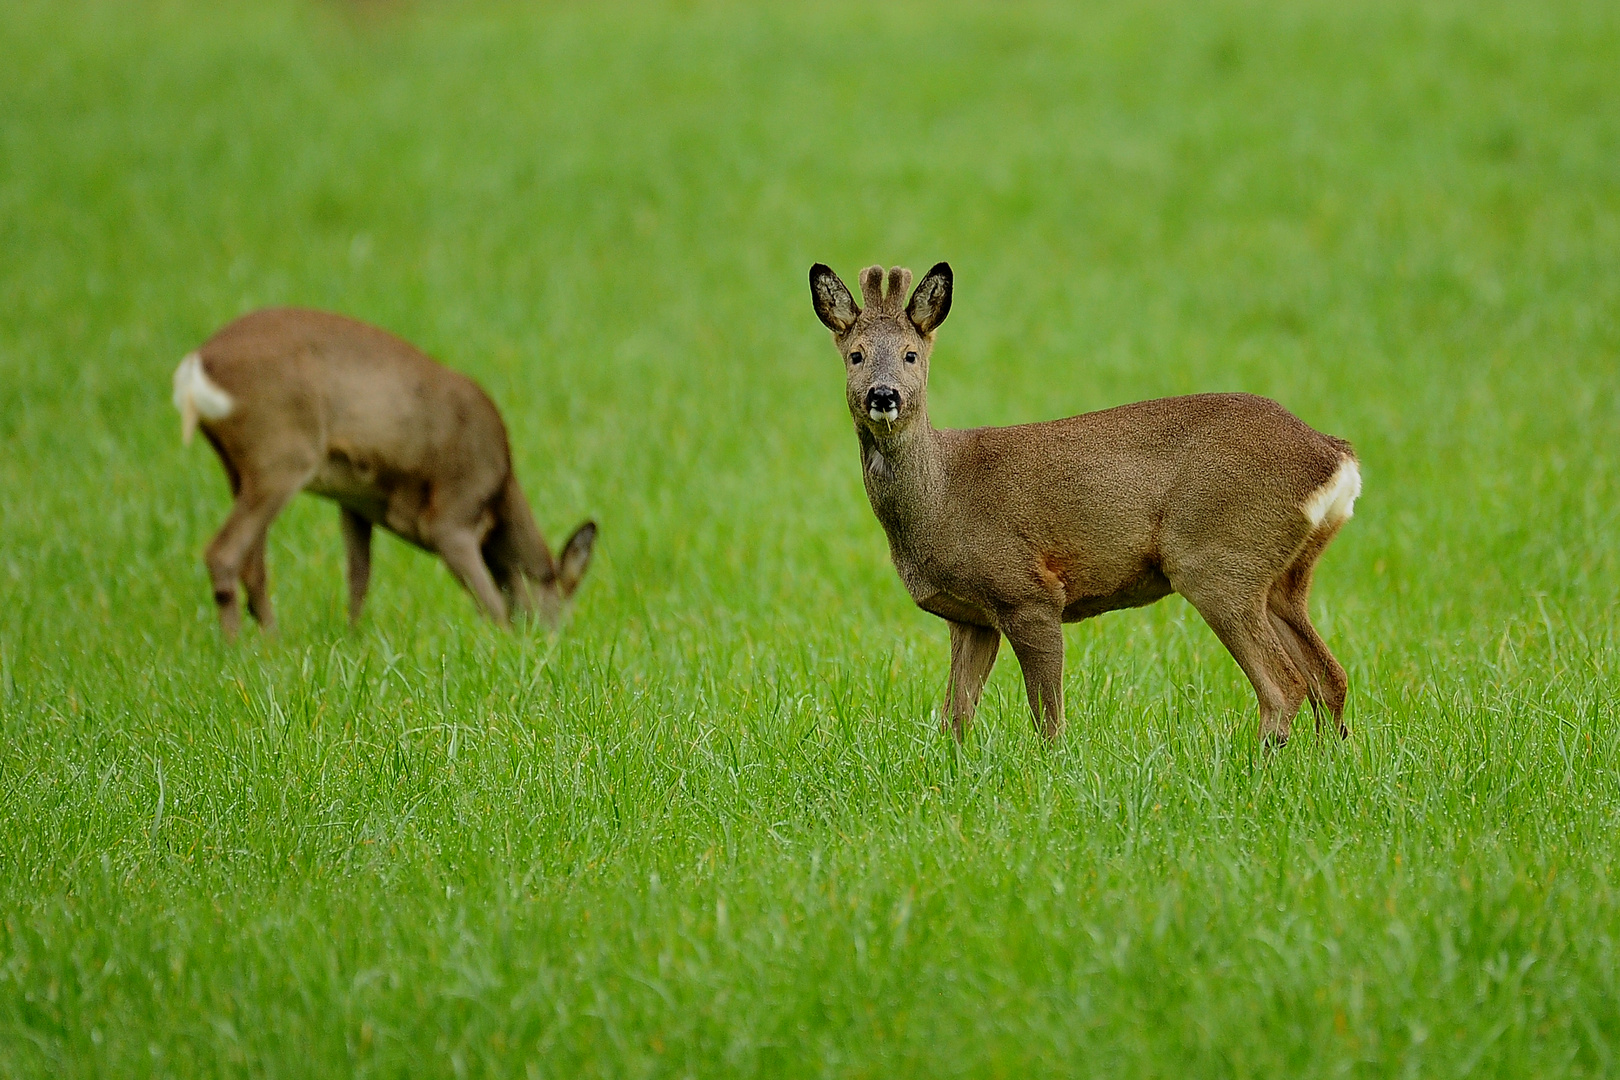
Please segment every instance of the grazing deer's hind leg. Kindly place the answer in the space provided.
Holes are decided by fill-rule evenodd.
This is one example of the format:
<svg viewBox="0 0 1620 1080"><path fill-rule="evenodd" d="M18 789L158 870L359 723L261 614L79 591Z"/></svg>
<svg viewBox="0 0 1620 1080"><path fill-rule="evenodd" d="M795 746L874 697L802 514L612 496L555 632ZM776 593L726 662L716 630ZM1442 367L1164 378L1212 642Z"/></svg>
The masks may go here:
<svg viewBox="0 0 1620 1080"><path fill-rule="evenodd" d="M1341 737L1349 736L1343 718L1348 681L1345 671L1323 642L1309 618L1308 599L1312 566L1324 543L1318 544L1312 544L1273 586L1267 602L1269 617L1275 632L1306 679L1308 695L1320 730L1324 711L1331 717Z"/></svg>
<svg viewBox="0 0 1620 1080"><path fill-rule="evenodd" d="M358 624L368 590L371 570L371 551L372 523L367 519L340 505L340 523L346 549L346 576L348 592L348 609L351 626Z"/></svg>
<svg viewBox="0 0 1620 1080"><path fill-rule="evenodd" d="M274 631L275 621L268 593L266 562L267 528L249 549L244 559L241 574L241 580L247 592L247 602L250 615L267 631Z"/></svg>
<svg viewBox="0 0 1620 1080"><path fill-rule="evenodd" d="M300 476L273 485L245 477L233 508L225 523L208 547L205 558L211 578L222 631L228 637L235 637L240 625L238 583L243 577L245 560L256 546L262 549L268 527L287 502L302 488L305 477Z"/></svg>
<svg viewBox="0 0 1620 1080"><path fill-rule="evenodd" d="M1278 612L1275 606L1268 602L1267 616L1274 634L1296 669L1304 679L1306 697L1316 720L1316 727L1320 731L1323 702L1320 666L1300 636Z"/></svg>
<svg viewBox="0 0 1620 1080"><path fill-rule="evenodd" d="M945 699L942 719L960 742L972 720L986 681L993 667L1002 637L997 629L950 621L951 657L950 681Z"/></svg>
<svg viewBox="0 0 1620 1080"><path fill-rule="evenodd" d="M1060 612L1044 610L1022 610L1004 620L1001 629L1013 648L1022 669L1031 711L1037 729L1048 741L1054 741L1064 728L1062 675L1063 671L1063 638Z"/></svg>
<svg viewBox="0 0 1620 1080"><path fill-rule="evenodd" d="M1290 618L1288 624L1299 636L1306 649L1312 654L1321 673L1318 678L1322 705L1333 720L1341 738L1347 738L1350 732L1343 718L1348 688L1348 677L1343 667L1327 647L1304 612L1303 605L1296 619Z"/></svg>

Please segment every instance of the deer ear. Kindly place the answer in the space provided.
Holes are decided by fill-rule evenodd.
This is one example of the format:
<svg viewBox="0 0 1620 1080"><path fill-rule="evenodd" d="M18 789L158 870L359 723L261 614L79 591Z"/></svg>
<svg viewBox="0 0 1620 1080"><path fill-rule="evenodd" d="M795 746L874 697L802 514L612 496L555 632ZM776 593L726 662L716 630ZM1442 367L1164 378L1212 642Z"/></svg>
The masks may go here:
<svg viewBox="0 0 1620 1080"><path fill-rule="evenodd" d="M921 334L927 335L945 321L951 307L953 283L953 274L947 262L939 262L932 267L917 286L911 297L906 312L909 319Z"/></svg>
<svg viewBox="0 0 1620 1080"><path fill-rule="evenodd" d="M847 287L826 264L816 263L810 269L809 280L813 303L817 316L829 329L838 334L846 332L854 323L860 312Z"/></svg>

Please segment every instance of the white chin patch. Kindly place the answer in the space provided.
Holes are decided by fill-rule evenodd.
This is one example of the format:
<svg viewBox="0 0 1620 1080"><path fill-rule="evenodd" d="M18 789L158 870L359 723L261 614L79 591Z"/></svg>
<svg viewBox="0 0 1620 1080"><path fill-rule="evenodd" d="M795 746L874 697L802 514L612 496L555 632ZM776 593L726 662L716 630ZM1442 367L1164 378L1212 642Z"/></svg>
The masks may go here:
<svg viewBox="0 0 1620 1080"><path fill-rule="evenodd" d="M882 421L893 422L898 419L898 409L880 410L876 408L869 408L868 413L870 418L875 421Z"/></svg>

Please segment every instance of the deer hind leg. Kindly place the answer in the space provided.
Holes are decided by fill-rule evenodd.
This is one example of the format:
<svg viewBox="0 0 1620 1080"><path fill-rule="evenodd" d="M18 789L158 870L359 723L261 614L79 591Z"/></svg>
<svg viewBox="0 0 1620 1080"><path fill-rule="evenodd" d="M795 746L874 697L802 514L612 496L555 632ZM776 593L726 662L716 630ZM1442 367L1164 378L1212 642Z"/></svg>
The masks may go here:
<svg viewBox="0 0 1620 1080"><path fill-rule="evenodd" d="M290 499L301 489L304 477L298 477L295 482L270 485L245 477L230 515L207 549L205 560L211 579L222 632L229 638L234 638L239 630L241 619L237 583L247 580L251 598L256 587L261 593L252 600L255 613L270 614L263 570L263 551L268 527ZM258 549L257 570L250 569L249 556ZM249 580L256 574L256 585ZM271 625L266 618L266 629Z"/></svg>
<svg viewBox="0 0 1620 1080"><path fill-rule="evenodd" d="M340 524L346 550L346 577L348 592L348 609L351 626L358 624L368 590L371 571L371 542L373 526L371 521L340 505Z"/></svg>
<svg viewBox="0 0 1620 1080"><path fill-rule="evenodd" d="M266 561L267 528L250 547L244 559L241 572L241 581L247 593L247 604L250 615L267 631L275 630L275 620L268 592Z"/></svg>
<svg viewBox="0 0 1620 1080"><path fill-rule="evenodd" d="M1037 729L1048 741L1055 741L1064 728L1063 687L1063 642L1061 616L1058 611L1020 611L1004 621L1001 629L1012 646L1022 669L1033 719Z"/></svg>
<svg viewBox="0 0 1620 1080"><path fill-rule="evenodd" d="M1250 589L1228 592L1218 588L1207 588L1198 593L1184 593L1221 640L1252 684L1259 702L1261 742L1266 746L1281 747L1290 737L1292 721L1307 696L1307 682L1279 638L1269 618L1266 595L1255 596Z"/></svg>
<svg viewBox="0 0 1620 1080"><path fill-rule="evenodd" d="M1273 585L1267 600L1268 616L1277 635L1306 680L1308 697L1320 732L1324 712L1332 719L1340 736L1348 737L1348 729L1342 719L1349 681L1345 671L1327 647L1309 619L1308 597L1315 560L1332 534L1314 537L1296 560Z"/></svg>
<svg viewBox="0 0 1620 1080"><path fill-rule="evenodd" d="M950 681L944 703L942 719L958 741L962 740L971 722L999 650L1001 635L997 629L950 621L951 659Z"/></svg>

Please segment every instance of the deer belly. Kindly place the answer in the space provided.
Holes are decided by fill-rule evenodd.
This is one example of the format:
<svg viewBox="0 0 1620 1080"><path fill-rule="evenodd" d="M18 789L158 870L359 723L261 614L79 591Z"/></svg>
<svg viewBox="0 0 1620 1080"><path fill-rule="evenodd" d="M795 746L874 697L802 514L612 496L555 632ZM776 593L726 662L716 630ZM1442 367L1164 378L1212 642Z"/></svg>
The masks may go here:
<svg viewBox="0 0 1620 1080"><path fill-rule="evenodd" d="M330 452L306 487L309 491L332 499L372 520L377 517L361 508L375 508L378 516L388 501L388 493L381 481L380 470L368 461L335 450Z"/></svg>
<svg viewBox="0 0 1620 1080"><path fill-rule="evenodd" d="M1068 598L1062 614L1063 622L1077 621L1114 610L1150 605L1174 591L1169 581L1156 565L1146 568L1136 577L1114 588Z"/></svg>
<svg viewBox="0 0 1620 1080"><path fill-rule="evenodd" d="M332 499L352 512L418 546L427 546L419 525L426 500L419 491L420 485L412 485L396 474L361 456L333 449L306 488L311 492Z"/></svg>
<svg viewBox="0 0 1620 1080"><path fill-rule="evenodd" d="M951 621L989 628L993 623L990 613L984 608L943 591L938 591L915 600L920 609Z"/></svg>

